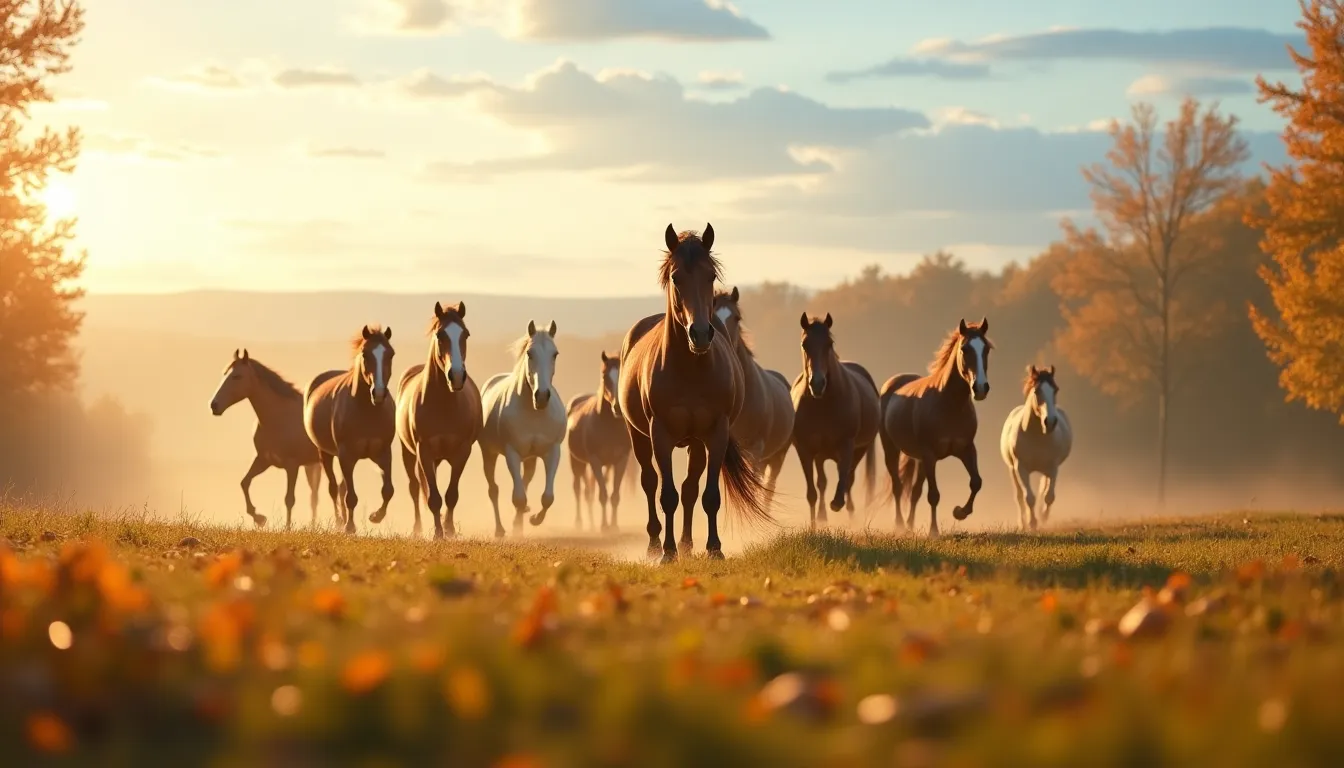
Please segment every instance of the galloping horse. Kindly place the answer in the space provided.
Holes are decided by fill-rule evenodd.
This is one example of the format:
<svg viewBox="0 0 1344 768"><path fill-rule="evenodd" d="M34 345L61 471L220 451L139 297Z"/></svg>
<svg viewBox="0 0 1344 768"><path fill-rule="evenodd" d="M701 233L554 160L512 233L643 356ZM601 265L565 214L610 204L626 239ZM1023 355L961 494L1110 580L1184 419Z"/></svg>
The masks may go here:
<svg viewBox="0 0 1344 768"><path fill-rule="evenodd" d="M620 499L620 487L626 472L631 450L627 428L620 410L617 394L619 379L619 357L609 357L604 350L601 354L600 386L597 394L582 394L574 397L567 406L567 428L566 443L570 460L575 500L576 528L583 529L580 514L580 496L584 485L597 487L601 509L601 528L603 532L615 529ZM595 528L592 495L588 492L589 527ZM610 466L612 489L609 495L605 471ZM609 498L611 511L610 523L607 514Z"/></svg>
<svg viewBox="0 0 1344 768"><path fill-rule="evenodd" d="M904 374L887 379L881 390L881 419L879 432L895 501L897 522L901 521L901 495L904 488L910 488L910 509L906 527L913 530L915 508L926 478L931 512L930 535L938 535L937 506L941 497L937 484L935 468L938 461L949 456L959 458L970 477L970 494L964 506L953 507L954 519L963 520L972 514L974 500L982 485L974 441L978 425L974 402L984 400L990 389L988 377L989 357L993 345L987 336L988 322L983 318L979 325L968 326L963 318L958 328L949 334L930 366L928 375Z"/></svg>
<svg viewBox="0 0 1344 768"><path fill-rule="evenodd" d="M712 310L714 283L720 274L720 263L713 255L714 229L708 224L702 237L690 230L679 235L670 223L664 234L667 248L659 270L659 281L666 294L666 312L641 319L628 331L622 346L618 394L634 453L641 469L641 484L647 499L650 554L657 553L661 529L653 496L661 483L660 502L666 521L666 538L662 543L663 563L674 561L678 553L673 536L674 517L680 497L687 501L687 518L702 473L709 472L702 500L708 523L706 550L709 557L723 559L717 516L721 505L720 476L722 472L733 512L753 521L774 521L763 499L765 489L758 474L731 434L731 425L742 411L745 391L742 369ZM672 452L675 447L687 447L690 466L679 497L673 478ZM690 525L685 525L681 544L691 548Z"/></svg>
<svg viewBox="0 0 1344 768"><path fill-rule="evenodd" d="M240 484L245 501L246 512L258 528L266 526L267 516L258 513L250 497L250 486L253 479L274 466L286 471L286 528L291 527L298 471L304 468L311 491L310 503L313 526L316 519L321 470L318 451L303 429L303 395L289 382L254 358L245 349L235 352L210 403L211 412L218 417L233 405L243 400L249 400L258 421L252 438L256 455Z"/></svg>
<svg viewBox="0 0 1344 768"><path fill-rule="evenodd" d="M423 489L426 502L434 519L434 539L455 535L454 511L459 499L459 481L482 429L483 415L480 391L466 371L467 340L471 334L464 323L465 304L461 302L446 308L436 301L429 331L431 338L426 362L407 369L401 378L397 394L396 428L402 447L402 456L415 513L413 534L421 535L420 497ZM440 497L436 467L443 461L450 463L451 473L446 492ZM446 520L441 519L440 510L446 506Z"/></svg>
<svg viewBox="0 0 1344 768"><path fill-rule="evenodd" d="M840 360L836 352L832 332L833 319L829 313L822 319L810 318L805 312L801 315L803 371L794 380L791 396L796 413L793 428L793 443L806 479L811 524L826 523L824 462L829 459L837 464L837 488L829 506L833 513L846 506L853 515L852 489L858 464L864 463L870 502L876 474L874 441L878 431L879 404L876 384L867 370L858 363ZM819 483L814 484L813 473L814 466Z"/></svg>
<svg viewBox="0 0 1344 768"><path fill-rule="evenodd" d="M523 474L523 461L540 457L544 461L546 477L541 510L530 518L531 525L540 525L554 501L554 482L566 431L566 416L563 402L553 386L556 361L559 353L554 341L556 323L552 321L548 329L538 330L534 322L529 323L526 336L515 343L516 362L512 372L494 375L482 388L484 426L479 438L490 499L494 509L497 538L505 535L499 512L499 488L494 476L497 459L503 454L513 481L512 501L515 508L514 532L521 534L523 517L528 511L526 492L528 483Z"/></svg>
<svg viewBox="0 0 1344 768"><path fill-rule="evenodd" d="M1037 529L1036 498L1031 489L1030 475L1034 472L1044 475L1041 487L1043 505L1040 514L1040 522L1048 522L1051 506L1054 502L1059 467L1070 454L1073 440L1070 422L1064 410L1056 404L1059 389L1055 379L1055 366L1042 370L1030 364L1024 384L1025 403L1014 408L1006 419L1001 436L1001 454L1010 471L1015 488L1019 514L1019 525L1022 530Z"/></svg>
<svg viewBox="0 0 1344 768"><path fill-rule="evenodd" d="M316 376L308 386L304 400L304 425L310 439L318 449L338 519L344 519L346 533L356 533L353 517L358 501L353 481L355 464L363 458L377 463L382 475L382 506L368 518L375 524L383 519L394 491L391 476L393 443L396 439L395 402L387 396L394 349L390 343L391 329L366 326L351 341L353 360L350 369L327 371ZM340 463L341 481L337 483L333 468L333 459Z"/></svg>
<svg viewBox="0 0 1344 768"><path fill-rule="evenodd" d="M788 380L779 372L761 368L745 338L739 290L734 286L730 292L716 291L714 298L714 314L724 327L744 375L745 397L742 411L732 425L732 433L747 454L752 457L763 470L768 499L773 498L775 487L793 437L794 411ZM683 524L690 524L688 515Z"/></svg>

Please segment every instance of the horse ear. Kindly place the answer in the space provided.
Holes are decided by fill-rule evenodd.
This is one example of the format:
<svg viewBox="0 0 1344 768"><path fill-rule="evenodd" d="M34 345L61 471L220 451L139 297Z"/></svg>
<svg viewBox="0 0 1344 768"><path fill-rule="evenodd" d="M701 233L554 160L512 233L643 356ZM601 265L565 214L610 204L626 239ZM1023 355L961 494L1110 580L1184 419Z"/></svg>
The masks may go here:
<svg viewBox="0 0 1344 768"><path fill-rule="evenodd" d="M665 243L669 252L675 252L679 244L679 239L676 231L671 223L669 223L665 232Z"/></svg>
<svg viewBox="0 0 1344 768"><path fill-rule="evenodd" d="M434 309L435 315L440 318L444 315L443 307L439 301L436 301Z"/></svg>
<svg viewBox="0 0 1344 768"><path fill-rule="evenodd" d="M549 326L548 331L548 335L553 338L554 338L557 332L557 325L555 320L552 320Z"/></svg>
<svg viewBox="0 0 1344 768"><path fill-rule="evenodd" d="M372 335L371 330L367 324L362 327L362 337L366 340L370 339Z"/></svg>
<svg viewBox="0 0 1344 768"><path fill-rule="evenodd" d="M457 313L460 317L465 318L466 307L464 301L459 301L457 305Z"/></svg>
<svg viewBox="0 0 1344 768"><path fill-rule="evenodd" d="M701 238L703 246L706 251L711 250L714 242L715 234L712 224L707 223Z"/></svg>
<svg viewBox="0 0 1344 768"><path fill-rule="evenodd" d="M800 323L801 327L805 332L809 326L808 317L807 313L803 312L800 318Z"/></svg>
<svg viewBox="0 0 1344 768"><path fill-rule="evenodd" d="M734 286L731 293L731 300L735 303L739 302L740 296L739 290L737 286Z"/></svg>
<svg viewBox="0 0 1344 768"><path fill-rule="evenodd" d="M963 336L968 335L969 329L963 317L959 324L959 333Z"/></svg>
<svg viewBox="0 0 1344 768"><path fill-rule="evenodd" d="M987 317L982 317L979 327L979 331L981 335L987 334L988 328L988 322Z"/></svg>
<svg viewBox="0 0 1344 768"><path fill-rule="evenodd" d="M828 311L824 319L824 324L826 328L830 329L833 324L833 320L831 315Z"/></svg>
<svg viewBox="0 0 1344 768"><path fill-rule="evenodd" d="M1028 375L1035 376L1038 372L1038 368L1033 364L1029 364L1027 368Z"/></svg>
<svg viewBox="0 0 1344 768"><path fill-rule="evenodd" d="M233 356L235 360L241 359L240 358L240 349L236 348Z"/></svg>
<svg viewBox="0 0 1344 768"><path fill-rule="evenodd" d="M242 355L241 359L245 361L251 360L247 348L243 348Z"/></svg>
<svg viewBox="0 0 1344 768"><path fill-rule="evenodd" d="M604 365L610 360L604 350L601 353L601 360Z"/></svg>
<svg viewBox="0 0 1344 768"><path fill-rule="evenodd" d="M530 321L527 329L527 333L529 337L536 335L536 330L535 321Z"/></svg>
<svg viewBox="0 0 1344 768"><path fill-rule="evenodd" d="M390 341L392 334L392 329L389 325L388 327L384 328L383 333L385 339Z"/></svg>
<svg viewBox="0 0 1344 768"><path fill-rule="evenodd" d="M1051 377L1055 376L1056 368L1053 364L1049 367L1048 371Z"/></svg>

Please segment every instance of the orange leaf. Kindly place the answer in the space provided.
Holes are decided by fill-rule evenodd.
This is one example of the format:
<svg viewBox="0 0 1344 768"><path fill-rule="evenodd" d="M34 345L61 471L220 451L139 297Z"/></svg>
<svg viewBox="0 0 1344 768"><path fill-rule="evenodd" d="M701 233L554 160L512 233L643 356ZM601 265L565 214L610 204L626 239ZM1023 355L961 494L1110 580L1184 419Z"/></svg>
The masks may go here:
<svg viewBox="0 0 1344 768"><path fill-rule="evenodd" d="M27 721L27 729L28 739L33 748L41 752L52 754L61 754L69 751L73 743L73 736L67 725L58 717L51 713L41 712L30 716Z"/></svg>
<svg viewBox="0 0 1344 768"><path fill-rule="evenodd" d="M360 653L348 661L342 672L342 684L349 692L359 695L372 691L384 682L390 673L391 665L386 654L378 650L371 650Z"/></svg>

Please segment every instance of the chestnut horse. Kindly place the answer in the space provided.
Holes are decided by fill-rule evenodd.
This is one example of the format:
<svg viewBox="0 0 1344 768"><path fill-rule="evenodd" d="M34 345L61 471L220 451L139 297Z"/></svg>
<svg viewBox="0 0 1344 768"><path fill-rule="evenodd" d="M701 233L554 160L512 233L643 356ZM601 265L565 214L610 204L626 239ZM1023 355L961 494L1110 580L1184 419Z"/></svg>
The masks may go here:
<svg viewBox="0 0 1344 768"><path fill-rule="evenodd" d="M734 286L730 292L716 291L714 299L715 315L724 327L744 374L745 398L742 411L732 426L732 433L747 454L756 461L764 476L768 499L773 497L778 478L792 441L794 418L794 407L787 379L777 371L764 369L758 364L745 336L739 290ZM690 524L687 516L683 524Z"/></svg>
<svg viewBox="0 0 1344 768"><path fill-rule="evenodd" d="M421 491L434 519L434 539L456 534L454 515L459 498L460 479L482 428L483 414L480 392L466 370L467 343L470 333L464 321L466 304L460 302L445 308L437 301L429 331L431 339L426 362L408 368L401 377L397 393L396 427L414 509L413 535L419 536L422 532L420 509ZM441 497L438 484L437 466L445 460L450 464L451 472L446 491ZM441 510L445 507L447 516L441 519Z"/></svg>
<svg viewBox="0 0 1344 768"><path fill-rule="evenodd" d="M1043 504L1039 516L1041 522L1048 522L1050 511L1055 499L1059 467L1071 453L1073 440L1071 424L1065 411L1057 405L1058 386L1053 365L1045 370L1030 364L1024 384L1025 403L1014 408L1005 421L1001 437L1001 454L1010 471L1014 486L1021 530L1036 530L1038 522L1036 497L1031 488L1031 476L1033 472L1043 475L1041 490Z"/></svg>
<svg viewBox="0 0 1344 768"><path fill-rule="evenodd" d="M274 466L286 471L286 528L291 527L298 472L300 468L304 469L311 491L310 502L312 525L316 525L321 468L317 450L303 429L303 396L293 385L271 369L251 357L246 349L236 350L210 403L211 412L218 417L233 405L243 400L250 402L257 419L253 440L255 456L240 484L245 502L246 513L258 528L266 526L267 516L258 513L250 497L250 486L253 479Z"/></svg>
<svg viewBox="0 0 1344 768"><path fill-rule="evenodd" d="M618 394L647 501L650 554L657 553L661 527L654 502L661 480L659 499L667 526L662 548L662 562L673 562L679 554L673 524L679 499L686 499L688 517L702 472L709 471L702 501L708 524L706 551L711 558L723 559L718 527L721 473L733 513L749 521L774 521L764 500L765 489L758 474L731 434L731 425L742 411L745 392L743 373L730 344L713 313L714 282L720 275L720 264L712 252L714 229L708 224L702 236L690 230L679 235L670 223L665 232L666 250L659 269L659 281L666 294L666 312L641 319L628 331L622 346ZM672 450L678 446L688 449L689 466L680 497L673 479ZM687 524L680 543L689 549L692 545Z"/></svg>
<svg viewBox="0 0 1344 768"><path fill-rule="evenodd" d="M601 531L615 530L620 499L620 490L631 453L630 441L624 418L621 413L617 395L619 380L619 357L609 357L604 350L601 354L600 385L597 394L576 395L567 406L567 428L566 443L570 460L575 503L576 527L582 529L580 510L580 493L587 489L590 528L595 528L591 488L596 485L601 507ZM608 467L611 471L612 488L609 495L606 473ZM607 513L609 499L611 514L609 523Z"/></svg>
<svg viewBox="0 0 1344 768"><path fill-rule="evenodd" d="M344 519L346 533L355 533L354 514L358 501L353 481L355 464L363 458L377 463L382 475L382 506L370 516L371 523L382 521L394 492L391 477L393 443L396 439L395 402L387 395L394 350L390 343L391 329L366 326L351 341L353 360L350 369L327 371L316 376L307 387L304 402L304 425L309 437L318 449L338 518ZM341 479L338 484L333 471L333 459L340 464Z"/></svg>
<svg viewBox="0 0 1344 768"><path fill-rule="evenodd" d="M974 499L982 486L975 443L978 420L973 402L985 400L990 388L988 377L989 358L993 345L987 336L988 323L986 318L977 325L968 326L963 318L958 328L949 334L930 366L928 375L902 374L887 380L881 390L881 440L896 506L896 521L901 522L901 498L903 489L910 488L910 511L904 526L913 531L915 508L926 479L931 510L930 535L938 535L937 506L941 497L937 483L935 470L938 460L953 456L961 461L970 477L970 494L964 506L953 507L954 519L963 520L972 515Z"/></svg>
<svg viewBox="0 0 1344 768"><path fill-rule="evenodd" d="M796 412L793 428L793 442L806 482L811 526L826 522L824 461L831 460L837 464L837 488L829 506L832 513L846 507L853 516L852 488L859 463L865 464L869 502L876 476L874 443L878 430L879 403L876 384L869 372L859 363L841 360L836 352L832 332L833 320L829 312L823 319L811 318L804 312L801 316L803 369L792 385L791 397ZM815 467L818 482L814 484L813 473Z"/></svg>

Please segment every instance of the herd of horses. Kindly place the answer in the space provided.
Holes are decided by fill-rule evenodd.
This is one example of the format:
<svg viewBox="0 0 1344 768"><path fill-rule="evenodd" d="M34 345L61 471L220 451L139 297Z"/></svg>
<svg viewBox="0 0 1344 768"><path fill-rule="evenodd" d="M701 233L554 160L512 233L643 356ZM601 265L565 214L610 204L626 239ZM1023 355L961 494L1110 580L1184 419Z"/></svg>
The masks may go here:
<svg viewBox="0 0 1344 768"><path fill-rule="evenodd" d="M675 230L669 223L658 278L666 298L666 311L640 319L628 330L618 357L602 353L599 389L563 404L553 385L558 353L555 322L542 329L532 322L514 348L514 370L495 375L479 387L468 373L466 305L435 303L425 361L405 370L392 396L392 329L366 325L351 341L351 365L317 375L302 392L243 350L236 350L210 405L215 416L246 398L256 412L255 457L241 483L247 513L259 528L267 523L250 499L250 481L272 466L287 472L286 525L291 525L298 473L306 471L315 525L321 472L325 473L337 521L351 534L359 498L353 480L356 463L369 459L382 471L381 503L368 520L380 524L393 495L392 454L399 443L415 512L414 534L421 535L421 501L433 517L435 538L454 535L461 476L474 447L479 445L498 537L504 536L495 466L502 455L511 477L515 535L530 511L526 493L539 459L546 474L540 509L528 519L540 526L553 502L562 444L568 448L576 506L586 493L592 525L592 488L599 492L602 531L615 530L621 487L633 454L647 505L650 554L669 562L693 546L692 521L697 497L707 521L706 554L723 557L717 519L725 492L732 512L748 523L770 522L775 487L790 446L802 465L812 525L825 524L828 512L854 511L852 492L859 464L865 465L868 500L872 501L880 443L900 526L913 530L915 509L927 485L931 534L938 534L938 461L951 457L961 462L969 476L969 497L951 513L959 521L971 516L982 483L976 449L977 407L990 393L988 320L960 324L946 338L926 373L891 376L881 387L863 366L838 356L831 315L801 317L802 372L792 380L758 364L745 338L740 292L715 290L722 277L711 224L701 233ZM1042 474L1040 521L1048 520L1059 468L1072 448L1072 427L1057 401L1055 368L1028 368L1023 402L1005 421L1000 448L1014 483L1021 528L1036 529L1039 514L1030 475ZM679 447L688 451L687 473L679 487L673 480L672 452ZM834 496L827 502L826 460L838 467ZM437 468L446 461L451 473L441 494ZM680 505L684 516L680 538L674 538L674 519ZM902 499L908 499L908 518L901 515Z"/></svg>

